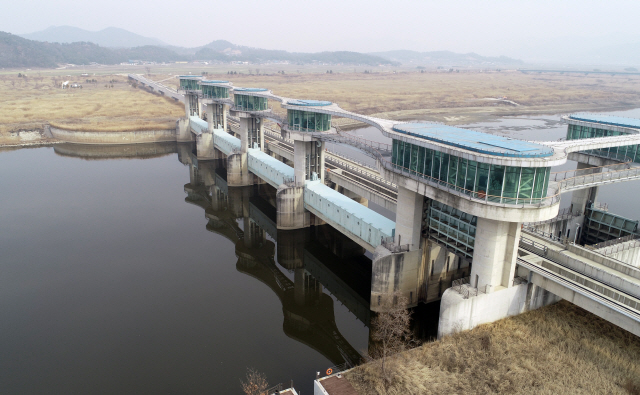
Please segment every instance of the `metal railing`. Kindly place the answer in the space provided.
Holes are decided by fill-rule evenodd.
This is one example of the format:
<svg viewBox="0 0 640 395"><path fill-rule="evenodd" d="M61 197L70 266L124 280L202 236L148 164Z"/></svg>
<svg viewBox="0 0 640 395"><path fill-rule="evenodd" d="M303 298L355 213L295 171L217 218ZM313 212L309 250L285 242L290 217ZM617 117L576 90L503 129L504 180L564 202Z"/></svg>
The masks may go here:
<svg viewBox="0 0 640 395"><path fill-rule="evenodd" d="M587 246L593 249L598 249L622 243L633 240L640 239L640 235L635 234L631 234L626 236L606 241Z"/></svg>
<svg viewBox="0 0 640 395"><path fill-rule="evenodd" d="M551 240L556 242L563 243L565 242L565 238L561 237L559 237L551 233L541 231L531 226L527 226L523 225L522 229L535 234Z"/></svg>
<svg viewBox="0 0 640 395"><path fill-rule="evenodd" d="M548 246L537 242L531 239L521 236L519 244L521 248L532 252L539 255L546 256L548 251Z"/></svg>
<svg viewBox="0 0 640 395"><path fill-rule="evenodd" d="M396 243L393 237L381 237L381 241L380 245L381 245L391 252L394 253L406 252L410 251L411 244L405 244L404 245L400 244L401 240L400 239L398 243Z"/></svg>
<svg viewBox="0 0 640 395"><path fill-rule="evenodd" d="M577 211L572 213L570 206L569 208L565 208L560 210L557 216L547 220L540 221L529 223L524 223L524 226L529 227L534 227L545 224L552 223L564 220L573 218L584 214Z"/></svg>

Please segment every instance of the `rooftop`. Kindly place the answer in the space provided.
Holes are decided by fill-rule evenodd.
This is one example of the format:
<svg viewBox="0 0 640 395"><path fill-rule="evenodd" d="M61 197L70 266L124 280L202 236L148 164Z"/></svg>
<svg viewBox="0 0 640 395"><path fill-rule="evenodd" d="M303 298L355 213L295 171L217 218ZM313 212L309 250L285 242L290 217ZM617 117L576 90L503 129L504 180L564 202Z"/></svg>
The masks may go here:
<svg viewBox="0 0 640 395"><path fill-rule="evenodd" d="M241 91L250 92L264 92L268 91L268 89L262 88L234 88L234 92L243 92Z"/></svg>
<svg viewBox="0 0 640 395"><path fill-rule="evenodd" d="M202 76L196 75L178 75L180 76L176 76L180 79L187 79L198 80L202 79Z"/></svg>
<svg viewBox="0 0 640 395"><path fill-rule="evenodd" d="M534 143L455 127L434 123L407 123L394 126L393 130L397 132L467 150L496 156L513 157L524 157L528 158L552 156L554 152L552 148Z"/></svg>
<svg viewBox="0 0 640 395"><path fill-rule="evenodd" d="M230 83L228 81L216 80L201 80L200 83L203 84L208 84L206 83L213 84L226 84Z"/></svg>
<svg viewBox="0 0 640 395"><path fill-rule="evenodd" d="M636 128L640 128L640 119L623 117L611 115L596 114L586 113L576 113L569 116L570 119L589 122L593 122L611 125L616 126Z"/></svg>
<svg viewBox="0 0 640 395"><path fill-rule="evenodd" d="M329 101L307 100L301 100L293 99L295 100L290 100L286 103L289 105L304 106L328 106L332 104L333 103Z"/></svg>

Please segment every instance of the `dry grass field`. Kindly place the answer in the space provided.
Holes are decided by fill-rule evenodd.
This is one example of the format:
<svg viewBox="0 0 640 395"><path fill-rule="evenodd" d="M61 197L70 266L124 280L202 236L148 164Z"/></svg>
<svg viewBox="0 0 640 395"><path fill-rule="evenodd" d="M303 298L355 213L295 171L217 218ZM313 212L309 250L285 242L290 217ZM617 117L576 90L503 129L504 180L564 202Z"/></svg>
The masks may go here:
<svg viewBox="0 0 640 395"><path fill-rule="evenodd" d="M224 66L202 66L202 71L208 70L207 79L229 79L238 87L266 87L283 96L335 101L346 109L366 114L401 120L426 120L457 124L476 122L501 116L536 114L553 114L577 111L626 109L640 107L640 76L561 74L526 74L516 71L482 71L445 72L433 70L421 73L413 69L401 69L397 72L376 67L371 74L343 67L328 75L314 66L279 74L267 68L260 70L271 74L256 75L257 69L245 70L231 76L222 71ZM18 70L0 72L0 144L7 144L19 138L11 131L41 128L43 123L71 130L100 131L141 130L173 128L176 119L184 114L182 105L130 86L123 71L142 73L143 69L123 69L113 66L82 77L80 70L51 70L27 71L28 78L18 77ZM152 67L149 78L170 85L178 85L173 75L195 72L194 65L174 65L170 68ZM83 89L60 89L60 83L67 80L83 84ZM85 79L96 79L97 83L87 83ZM509 101L494 100L505 96ZM274 110L283 111L275 103Z"/></svg>
<svg viewBox="0 0 640 395"><path fill-rule="evenodd" d="M584 394L640 394L640 338L633 335L563 300L557 304L481 326L472 330L452 335L399 355L393 359L392 365L394 380L389 388L384 388L378 375L380 369L377 362L362 365L344 375L361 394Z"/></svg>
<svg viewBox="0 0 640 395"><path fill-rule="evenodd" d="M276 94L288 97L327 100L337 102L345 109L369 115L373 114L399 120L422 119L453 123L467 123L498 116L536 114L544 113L549 114L577 111L623 109L640 107L640 76L583 75L579 74L527 74L516 71L490 72L467 72L453 73L432 71L424 73L403 71L396 73L362 73L344 72L336 74L292 74L250 75L246 74L228 75L207 75L208 79L229 79L235 86L269 88ZM487 99L506 97L519 105Z"/></svg>
<svg viewBox="0 0 640 395"><path fill-rule="evenodd" d="M175 120L184 114L184 108L182 104L138 89L132 88L124 76L92 76L88 77L38 76L19 77L15 75L0 75L0 143L10 143L18 137L10 135L12 131L21 130L40 129L43 123L49 123L53 126L74 130L100 131L170 129L175 127ZM61 89L60 84L66 80L82 84L82 88L70 89ZM85 79L95 79L96 83L87 83Z"/></svg>

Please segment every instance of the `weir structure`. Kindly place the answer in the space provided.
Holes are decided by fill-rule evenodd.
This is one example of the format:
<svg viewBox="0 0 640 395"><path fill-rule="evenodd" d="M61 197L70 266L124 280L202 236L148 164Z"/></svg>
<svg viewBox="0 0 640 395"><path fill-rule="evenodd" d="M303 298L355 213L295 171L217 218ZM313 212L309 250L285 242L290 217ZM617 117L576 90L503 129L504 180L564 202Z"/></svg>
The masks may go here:
<svg viewBox="0 0 640 395"><path fill-rule="evenodd" d="M581 113L564 118L570 126L566 141L528 142L435 123L405 123L348 112L333 102L285 98L261 88L238 88L225 81L205 81L192 76L179 76L188 118L184 120L197 143L196 160L226 158L226 181L230 187L266 182L276 188L276 229L291 230L328 223L373 254L370 300L370 310L379 311L402 296L410 306L441 299L439 335L469 328L565 298L640 336L640 278L637 267L619 265L573 251L587 235L571 233L572 228L586 228L586 219L595 224L597 187L606 184L640 179L640 167L635 166L640 140L640 120L612 120ZM341 132L331 123L334 117L350 118L378 128L393 144L376 143ZM325 142L351 144L376 160L375 169L326 150ZM367 201L377 199L397 214L394 222L366 206ZM562 227L540 240L531 237L543 226L562 222ZM551 172L551 168L569 160L578 161L577 171ZM560 212L561 194L573 191L570 210ZM207 106L205 122L192 108L195 101ZM277 101L286 112L286 117L273 112L268 100ZM564 256L570 255L582 263L570 266ZM600 277L591 275L596 269L605 271ZM559 256L547 257L554 248Z"/></svg>

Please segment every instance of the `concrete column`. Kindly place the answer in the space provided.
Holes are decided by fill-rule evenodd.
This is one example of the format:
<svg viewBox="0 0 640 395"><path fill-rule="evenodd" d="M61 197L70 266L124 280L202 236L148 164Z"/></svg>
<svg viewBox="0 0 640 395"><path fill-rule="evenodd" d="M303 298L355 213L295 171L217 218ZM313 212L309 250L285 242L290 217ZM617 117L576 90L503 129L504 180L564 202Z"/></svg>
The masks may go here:
<svg viewBox="0 0 640 395"><path fill-rule="evenodd" d="M411 244L411 250L420 249L420 244L423 212L424 196L400 186L398 186L398 193L396 219L396 233L395 242L402 245Z"/></svg>
<svg viewBox="0 0 640 395"><path fill-rule="evenodd" d="M254 180L255 176L249 172L248 168L247 153L233 153L227 156L227 182L229 186L245 186L254 184Z"/></svg>
<svg viewBox="0 0 640 395"><path fill-rule="evenodd" d="M189 142L194 140L190 128L190 122L188 117L184 118L181 118L177 120L176 127L176 142Z"/></svg>
<svg viewBox="0 0 640 395"><path fill-rule="evenodd" d="M311 179L311 175L313 172L317 173L319 179L324 181L324 142L318 141L306 141L294 140L294 167L295 183L300 186L304 185L304 181Z"/></svg>
<svg viewBox="0 0 640 395"><path fill-rule="evenodd" d="M521 227L520 223L491 220L478 217L477 224L470 282L472 286L488 292L494 291L500 287L508 288L512 285L510 280L514 277Z"/></svg>
<svg viewBox="0 0 640 395"><path fill-rule="evenodd" d="M299 229L311 226L311 213L304 209L304 186L293 186L281 185L278 189L276 193L277 219L277 228L285 230Z"/></svg>
<svg viewBox="0 0 640 395"><path fill-rule="evenodd" d="M213 136L213 132L206 132L196 137L196 150L198 159L206 160L207 159L213 159L216 157L215 153L215 149Z"/></svg>
<svg viewBox="0 0 640 395"><path fill-rule="evenodd" d="M421 271L422 251L418 249L412 251L397 253L392 253L382 246L378 246L375 251L372 263L371 296L370 302L372 311L383 312L387 310L396 303L396 297L405 297L408 303L408 307L412 307L418 305L419 283L419 278Z"/></svg>
<svg viewBox="0 0 640 395"><path fill-rule="evenodd" d="M307 150L309 143L304 141L294 140L294 168L295 186L304 186L306 178L306 160Z"/></svg>
<svg viewBox="0 0 640 395"><path fill-rule="evenodd" d="M585 217L584 215L586 207L590 202L595 204L598 192L598 186L589 188L573 191L571 197L571 209L573 213L580 213L581 215L573 218L568 222L567 230L570 230L569 235L569 240L574 241L575 233L578 228L576 225L583 226ZM602 167L594 168L591 170L584 170L587 169L592 168L592 166L584 163L578 162L576 170L583 170L578 173L581 175L599 173L602 171ZM567 236L567 231L565 231L562 236Z"/></svg>
<svg viewBox="0 0 640 395"><path fill-rule="evenodd" d="M249 128L251 123L251 119L242 117L239 120L239 129L238 131L240 136L241 144L241 152L246 153L248 148L252 148L248 146L248 140Z"/></svg>

